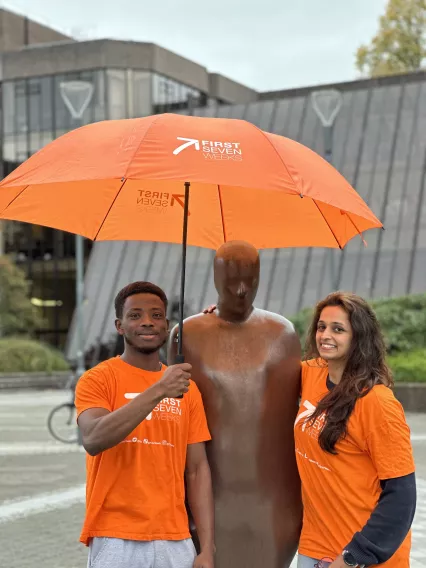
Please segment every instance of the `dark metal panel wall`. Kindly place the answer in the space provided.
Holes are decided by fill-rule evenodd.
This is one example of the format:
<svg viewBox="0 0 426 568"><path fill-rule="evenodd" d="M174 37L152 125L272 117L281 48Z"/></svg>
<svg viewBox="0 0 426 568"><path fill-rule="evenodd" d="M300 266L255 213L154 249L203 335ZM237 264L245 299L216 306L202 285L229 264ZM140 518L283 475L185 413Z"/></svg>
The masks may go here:
<svg viewBox="0 0 426 568"><path fill-rule="evenodd" d="M257 301L258 306L290 316L300 308L314 303L332 289L332 258L340 289L354 291L368 298L426 291L426 84L420 74L417 81L394 80L393 84L366 83L365 88L344 91L342 108L335 124L333 162L384 222L387 230L370 232L365 235L368 246L364 246L359 238L354 238L344 251L330 251L322 249L286 249L261 251L261 279ZM86 346L93 349L98 341L107 342L114 337L113 299L119 288L128 282L138 279L151 280L164 288L172 301L178 298L180 267L180 247L175 245L144 243L99 243L94 246L86 279ZM311 107L309 92L281 99L260 101L244 105L220 105L191 110L194 115L243 118L266 130L297 140L318 152L323 153L322 129ZM197 312L216 300L212 270L213 252L190 247L188 251L187 284L188 312ZM73 327L69 343L69 355L74 351Z"/></svg>

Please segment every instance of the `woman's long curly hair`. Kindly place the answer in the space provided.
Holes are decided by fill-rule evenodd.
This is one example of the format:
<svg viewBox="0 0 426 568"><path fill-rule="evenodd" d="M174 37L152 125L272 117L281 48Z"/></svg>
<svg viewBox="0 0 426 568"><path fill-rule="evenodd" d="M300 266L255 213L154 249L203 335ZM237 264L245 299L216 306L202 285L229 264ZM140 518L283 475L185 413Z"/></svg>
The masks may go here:
<svg viewBox="0 0 426 568"><path fill-rule="evenodd" d="M391 372L386 363L386 349L384 339L375 313L366 301L353 293L336 292L329 295L317 304L306 342L306 354L305 359L316 359L318 364L326 366L326 362L320 357L317 347L316 339L317 327L323 309L330 306L337 306L342 308L348 315L353 335L346 365L341 380L319 403L315 411L308 421L311 424L324 413L325 417L324 426L319 436L319 444L323 450L336 455L335 445L338 441L346 436L348 421L358 399L366 395L376 384L382 384L388 387L393 387L393 380Z"/></svg>

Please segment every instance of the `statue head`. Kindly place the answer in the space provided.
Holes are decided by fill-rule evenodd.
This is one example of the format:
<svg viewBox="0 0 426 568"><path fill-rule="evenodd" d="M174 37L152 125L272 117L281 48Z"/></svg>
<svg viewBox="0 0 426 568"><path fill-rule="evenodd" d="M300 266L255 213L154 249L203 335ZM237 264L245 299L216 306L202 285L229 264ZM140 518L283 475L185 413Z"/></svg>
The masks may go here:
<svg viewBox="0 0 426 568"><path fill-rule="evenodd" d="M258 251L250 244L244 241L230 241L221 246L216 253L214 261L214 280L219 299L218 303L219 315L228 319L237 321L242 320L249 316L253 308L253 303L257 293L259 283L260 263Z"/></svg>

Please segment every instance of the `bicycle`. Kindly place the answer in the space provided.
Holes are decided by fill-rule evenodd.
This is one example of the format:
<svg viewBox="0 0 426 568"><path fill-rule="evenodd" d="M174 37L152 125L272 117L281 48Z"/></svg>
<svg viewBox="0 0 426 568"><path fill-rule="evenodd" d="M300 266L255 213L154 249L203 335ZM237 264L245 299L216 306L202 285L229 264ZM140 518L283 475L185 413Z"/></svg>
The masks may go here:
<svg viewBox="0 0 426 568"><path fill-rule="evenodd" d="M48 416L47 425L49 432L52 436L54 438L60 442L68 444L79 443L79 438L78 427L75 420L76 410L74 402L75 394L75 387L77 380L76 376L73 374L67 382L66 388L70 389L72 394L72 399L69 401L58 405L51 410Z"/></svg>

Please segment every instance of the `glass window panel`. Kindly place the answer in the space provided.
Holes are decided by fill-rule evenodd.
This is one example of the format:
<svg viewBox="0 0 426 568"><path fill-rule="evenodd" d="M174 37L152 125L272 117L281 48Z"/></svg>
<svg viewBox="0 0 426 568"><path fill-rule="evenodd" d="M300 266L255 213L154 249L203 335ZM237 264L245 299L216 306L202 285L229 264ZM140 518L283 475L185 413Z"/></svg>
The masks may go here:
<svg viewBox="0 0 426 568"><path fill-rule="evenodd" d="M127 108L126 101L127 97L126 92L126 75L124 70L112 70L110 69L106 71L107 79L107 83L108 119L122 119L127 117Z"/></svg>
<svg viewBox="0 0 426 568"><path fill-rule="evenodd" d="M16 119L15 127L15 131L19 134L26 133L28 130L27 103L26 90L26 81L16 81L15 86L15 102L16 106L15 121Z"/></svg>
<svg viewBox="0 0 426 568"><path fill-rule="evenodd" d="M80 119L82 124L87 124L91 123L95 121L95 101L98 95L97 90L97 84L95 74L95 72L91 71L84 71L79 73L79 80L90 83L93 87L93 91L87 107L83 115L82 119Z"/></svg>
<svg viewBox="0 0 426 568"><path fill-rule="evenodd" d="M13 162L16 160L15 139L14 135L5 135L4 137L3 148L3 158L4 160L9 162Z"/></svg>
<svg viewBox="0 0 426 568"><path fill-rule="evenodd" d="M107 119L106 106L106 89L105 70L99 70L93 73L94 77L93 80L95 88L92 101L93 113L93 121L101 121Z"/></svg>
<svg viewBox="0 0 426 568"><path fill-rule="evenodd" d="M34 131L36 132L31 132L29 138L30 150L29 148L30 154L32 154L36 152L40 149L41 149L42 145L41 139L40 132Z"/></svg>
<svg viewBox="0 0 426 568"><path fill-rule="evenodd" d="M29 104L29 128L30 132L39 132L41 129L41 90L40 79L36 78L30 78L27 83L28 94Z"/></svg>
<svg viewBox="0 0 426 568"><path fill-rule="evenodd" d="M23 162L29 157L28 138L27 134L18 134L15 138L16 160L19 162Z"/></svg>
<svg viewBox="0 0 426 568"><path fill-rule="evenodd" d="M55 125L58 136L60 131L69 131L72 127L72 119L70 113L63 100L61 95L60 86L61 82L67 81L72 79L69 74L65 75L62 74L54 76L54 86L55 108ZM73 77L74 80L77 77Z"/></svg>
<svg viewBox="0 0 426 568"><path fill-rule="evenodd" d="M134 71L133 74L133 116L138 117L148 116L152 114L151 85L153 75L147 71Z"/></svg>
<svg viewBox="0 0 426 568"><path fill-rule="evenodd" d="M43 132L41 136L41 147L42 147L51 142L54 138L53 133L49 132Z"/></svg>
<svg viewBox="0 0 426 568"><path fill-rule="evenodd" d="M15 132L15 117L16 113L15 108L15 83L12 81L8 81L3 83L2 88L2 94L4 114L4 125L3 125L5 134L11 134Z"/></svg>
<svg viewBox="0 0 426 568"><path fill-rule="evenodd" d="M153 100L153 113L173 112L186 109L197 109L197 107L204 106L207 102L207 97L201 92L191 87L181 84L166 77L157 74L153 74L153 82L152 86ZM193 112L197 114L196 110Z"/></svg>
<svg viewBox="0 0 426 568"><path fill-rule="evenodd" d="M44 77L40 79L41 98L40 111L40 130L50 132L53 130L53 103L52 99L53 89L53 77Z"/></svg>
<svg viewBox="0 0 426 568"><path fill-rule="evenodd" d="M167 90L166 79L157 74L153 74L152 94L153 98L153 105L166 105L166 94Z"/></svg>

